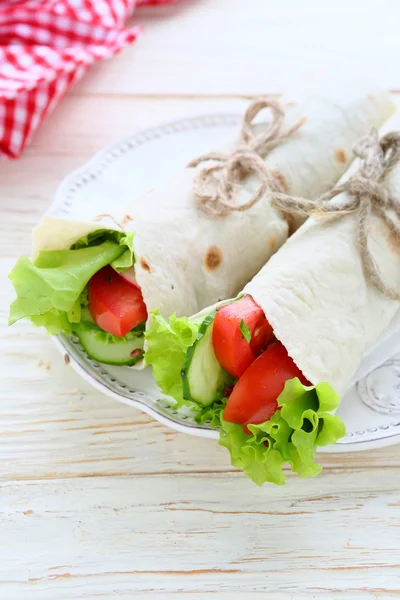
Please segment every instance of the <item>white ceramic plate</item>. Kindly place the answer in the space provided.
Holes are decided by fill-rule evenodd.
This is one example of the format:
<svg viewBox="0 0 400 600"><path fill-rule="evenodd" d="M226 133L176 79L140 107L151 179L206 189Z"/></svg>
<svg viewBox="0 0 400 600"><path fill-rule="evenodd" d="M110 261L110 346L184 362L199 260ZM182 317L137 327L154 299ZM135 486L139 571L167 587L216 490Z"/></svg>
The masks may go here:
<svg viewBox="0 0 400 600"><path fill-rule="evenodd" d="M214 147L218 147L225 138L233 138L240 118L236 115L218 114L176 121L135 134L100 152L87 164L67 177L60 185L48 213L78 219L91 219L95 213L109 212L119 203L126 205L130 198L156 186L172 172L184 167L190 159ZM343 398L338 413L347 425L347 435L334 446L329 446L328 451L353 451L390 445L400 441L400 332L392 331L377 348L366 357L357 377L358 382L353 385ZM70 357L72 366L84 378L100 391L124 403L140 409L172 428L189 434L215 438L218 433L206 426L198 426L188 413L174 411L171 400L161 394L152 377L150 369L138 371L125 367L113 367L100 364L88 357L77 339L61 336L54 339L60 350Z"/></svg>

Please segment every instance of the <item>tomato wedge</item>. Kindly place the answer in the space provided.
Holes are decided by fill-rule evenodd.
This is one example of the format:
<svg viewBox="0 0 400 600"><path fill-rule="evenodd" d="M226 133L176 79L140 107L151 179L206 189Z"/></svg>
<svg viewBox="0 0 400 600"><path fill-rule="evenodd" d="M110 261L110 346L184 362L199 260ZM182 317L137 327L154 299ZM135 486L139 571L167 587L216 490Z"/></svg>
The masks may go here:
<svg viewBox="0 0 400 600"><path fill-rule="evenodd" d="M215 354L218 361L223 368L235 378L239 378L257 357L273 339L273 331L262 310L249 295L244 297L218 310L214 319L212 341ZM244 325L251 337L250 343L246 339L243 333Z"/></svg>
<svg viewBox="0 0 400 600"><path fill-rule="evenodd" d="M225 407L223 417L227 421L245 425L262 423L270 419L278 408L277 400L284 387L286 381L296 377L305 385L311 385L297 367L285 348L279 341L268 347L266 351L257 358L244 373L235 386Z"/></svg>
<svg viewBox="0 0 400 600"><path fill-rule="evenodd" d="M88 290L89 302L89 310L93 319L100 328L118 337L123 337L135 327L147 319L147 311L140 288L136 285L126 282L110 265L103 268L94 275L89 282Z"/></svg>

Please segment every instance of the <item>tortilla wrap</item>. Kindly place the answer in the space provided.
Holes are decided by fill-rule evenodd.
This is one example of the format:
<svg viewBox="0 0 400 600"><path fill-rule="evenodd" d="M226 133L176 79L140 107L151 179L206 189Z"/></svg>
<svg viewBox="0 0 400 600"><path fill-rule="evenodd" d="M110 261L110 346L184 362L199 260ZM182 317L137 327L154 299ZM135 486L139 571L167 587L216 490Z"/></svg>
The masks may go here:
<svg viewBox="0 0 400 600"><path fill-rule="evenodd" d="M360 363L363 355L386 330L400 307L399 302L387 298L367 281L363 269L355 234L357 215L351 214L332 222L322 218L310 218L243 290L245 294L250 294L263 310L275 333L297 365L311 383L327 381L340 396L345 391ZM370 250L385 282L393 289L400 289L400 247L393 239L386 225L377 216L371 216L371 226L368 241ZM400 165L389 172L384 184L390 195L396 198L400 198Z"/></svg>
<svg viewBox="0 0 400 600"><path fill-rule="evenodd" d="M44 250L66 250L81 237L100 229L116 229L119 222L125 230L134 232L134 275L141 290L149 313L157 308L165 318L174 312L179 316L192 314L221 299L235 296L285 242L289 233L288 223L280 212L270 205L269 193L250 209L244 212L234 212L224 217L209 217L196 204L192 193L194 169L188 168L156 190L151 191L124 207L117 208L115 200L109 202L112 216L101 215L91 221L77 221L45 215L33 232L33 258ZM297 132L272 151L266 159L269 167L275 171L287 193L315 199L336 183L351 161L351 149L356 140L374 127L378 127L395 111L388 93L369 87L361 90L345 90L330 97L308 98L301 105L287 105L286 128L295 123L299 117L306 117L308 121ZM247 202L259 185L257 178L249 177L241 186L237 200L238 204ZM258 130L265 128L266 124L258 124ZM253 282L250 289L258 286Z"/></svg>

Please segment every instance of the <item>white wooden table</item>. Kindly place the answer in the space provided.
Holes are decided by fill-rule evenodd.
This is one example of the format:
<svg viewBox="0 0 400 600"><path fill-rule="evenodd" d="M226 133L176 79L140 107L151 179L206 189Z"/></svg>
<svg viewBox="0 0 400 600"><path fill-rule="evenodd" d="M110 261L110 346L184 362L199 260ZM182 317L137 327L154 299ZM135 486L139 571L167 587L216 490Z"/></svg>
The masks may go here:
<svg viewBox="0 0 400 600"><path fill-rule="evenodd" d="M13 163L0 160L1 351L0 376L0 599L155 598L248 598L298 599L303 598L394 598L400 595L400 458L398 446L367 453L323 455L324 474L312 481L290 478L286 488L266 487L259 489L229 466L227 453L214 442L188 437L168 429L135 410L100 395L76 375L43 332L22 323L9 330L5 323L12 292L5 278L18 254L29 251L31 228L50 201L58 181L103 146L132 131L179 116L236 108L242 95L296 89L323 76L342 73L368 76L394 90L400 88L398 23L400 12L399 0L337 0L333 2L285 0L186 0L183 7L141 11L145 32L139 42L110 63L99 65L64 101L42 129L23 158Z"/></svg>

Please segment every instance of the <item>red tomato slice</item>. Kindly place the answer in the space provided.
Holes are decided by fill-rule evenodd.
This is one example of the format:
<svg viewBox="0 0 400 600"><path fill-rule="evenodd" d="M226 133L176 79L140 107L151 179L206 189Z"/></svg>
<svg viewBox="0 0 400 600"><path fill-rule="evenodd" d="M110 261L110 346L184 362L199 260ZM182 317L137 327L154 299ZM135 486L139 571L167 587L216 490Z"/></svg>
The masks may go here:
<svg viewBox="0 0 400 600"><path fill-rule="evenodd" d="M98 326L104 330L118 337L123 337L135 327L147 319L147 311L145 306L140 288L125 281L110 265L99 270L91 279L88 286L89 308L92 317Z"/></svg>
<svg viewBox="0 0 400 600"><path fill-rule="evenodd" d="M311 385L289 356L286 349L279 341L266 348L268 349L252 363L236 384L225 407L223 417L227 421L245 425L262 423L270 419L278 408L277 399L282 391L287 380L297 377L305 385Z"/></svg>
<svg viewBox="0 0 400 600"><path fill-rule="evenodd" d="M212 340L215 354L218 361L223 368L235 378L239 378L267 345L272 341L273 331L262 310L249 295L244 297L218 310L214 319ZM250 344L244 337L240 327L242 321L248 329L251 335Z"/></svg>
<svg viewBox="0 0 400 600"><path fill-rule="evenodd" d="M134 267L130 267L118 275L124 280L124 281L132 286L137 288L140 289L136 281Z"/></svg>

